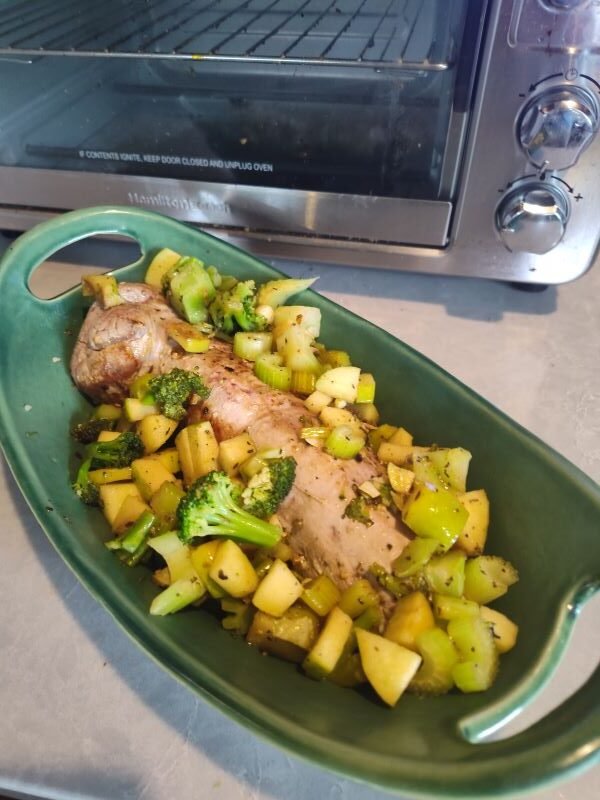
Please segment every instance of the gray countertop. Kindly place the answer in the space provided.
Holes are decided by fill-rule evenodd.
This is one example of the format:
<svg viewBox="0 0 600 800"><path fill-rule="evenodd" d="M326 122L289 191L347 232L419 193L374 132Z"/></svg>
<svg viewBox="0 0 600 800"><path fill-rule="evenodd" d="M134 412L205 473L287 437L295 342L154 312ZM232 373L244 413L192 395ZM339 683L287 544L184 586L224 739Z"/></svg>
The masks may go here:
<svg viewBox="0 0 600 800"><path fill-rule="evenodd" d="M141 799L202 797L253 800L304 800L309 798L383 800L388 794L320 770L281 751L238 726L173 679L143 653L86 592L51 547L20 494L4 461L0 459L0 643L2 656L0 758L0 791L11 797ZM296 264L277 265L291 274L320 275L317 290L398 336L441 365L570 459L600 483L600 265L576 282L537 293L524 292L500 283ZM594 670L600 651L599 596L583 610L566 659L539 701L511 725L511 730L521 729L573 691ZM596 768L531 796L542 800L596 800L600 795L600 768ZM74 266L60 263L39 271L35 283L46 296L77 281L79 272Z"/></svg>

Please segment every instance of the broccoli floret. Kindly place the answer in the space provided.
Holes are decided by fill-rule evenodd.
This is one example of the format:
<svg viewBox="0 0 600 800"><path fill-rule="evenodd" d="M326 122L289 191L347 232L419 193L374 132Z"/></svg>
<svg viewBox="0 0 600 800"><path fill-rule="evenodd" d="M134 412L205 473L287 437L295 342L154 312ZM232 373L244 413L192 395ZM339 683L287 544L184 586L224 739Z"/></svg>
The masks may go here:
<svg viewBox="0 0 600 800"><path fill-rule="evenodd" d="M107 430L112 431L116 425L116 420L100 418L96 419L92 418L84 422L78 423L71 429L71 435L79 442L86 444L96 441L100 432Z"/></svg>
<svg viewBox="0 0 600 800"><path fill-rule="evenodd" d="M253 280L239 281L231 288L219 290L209 307L210 316L216 328L224 333L231 334L237 330L248 331L261 331L267 327L268 321L261 315L256 312L257 300L256 284Z"/></svg>
<svg viewBox="0 0 600 800"><path fill-rule="evenodd" d="M133 460L141 457L145 451L142 441L138 435L132 432L123 432L114 440L106 442L95 442L88 446L86 456L79 469L73 486L74 490L83 502L90 505L99 505L99 488L89 479L89 470L94 469L100 469L108 467L113 467L117 468L129 466Z"/></svg>
<svg viewBox="0 0 600 800"><path fill-rule="evenodd" d="M179 503L177 511L178 533L183 542L188 542L197 537L212 536L223 536L261 546L270 547L277 543L281 534L281 529L253 515L238 505L239 490L226 473L218 471L212 471L193 483Z"/></svg>
<svg viewBox="0 0 600 800"><path fill-rule="evenodd" d="M98 506L100 502L99 487L89 479L89 473L91 465L91 458L87 458L81 465L77 473L75 481L72 485L75 492L81 501L87 505Z"/></svg>
<svg viewBox="0 0 600 800"><path fill-rule="evenodd" d="M344 511L344 516L353 520L361 523L368 527L372 525L373 521L370 516L369 511L369 504L363 496L359 495L349 502Z"/></svg>
<svg viewBox="0 0 600 800"><path fill-rule="evenodd" d="M241 499L243 507L250 513L261 518L267 518L276 512L279 506L289 492L294 482L296 469L296 460L291 457L281 457L283 458L270 459L266 465L255 475L249 481L246 489L242 491Z"/></svg>
<svg viewBox="0 0 600 800"><path fill-rule="evenodd" d="M174 367L170 372L153 377L149 382L149 389L155 403L160 409L163 414L171 419L178 421L184 417L186 412L185 405L194 393L202 399L206 399L209 393L200 376L193 372Z"/></svg>

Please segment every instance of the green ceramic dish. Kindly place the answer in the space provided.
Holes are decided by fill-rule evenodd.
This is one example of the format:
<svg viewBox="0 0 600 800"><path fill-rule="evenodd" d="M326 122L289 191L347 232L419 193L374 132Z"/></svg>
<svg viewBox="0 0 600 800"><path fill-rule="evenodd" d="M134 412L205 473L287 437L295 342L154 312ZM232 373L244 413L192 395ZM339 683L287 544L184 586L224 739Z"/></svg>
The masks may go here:
<svg viewBox="0 0 600 800"><path fill-rule="evenodd" d="M83 414L86 404L71 383L66 366L82 317L82 299L77 289L46 302L32 296L27 281L35 267L61 247L95 233L117 233L131 236L141 244L142 259L118 272L119 279L140 279L153 254L164 245L197 256L243 278L269 279L278 273L257 259L195 229L150 212L121 208L98 208L68 213L23 235L8 249L0 265L0 349L4 366L0 391L0 442L13 472L36 517L61 555L91 592L145 651L193 690L260 735L324 767L414 797L447 798L489 797L524 792L575 772L598 759L600 744L600 670L558 709L526 731L505 741L481 743L483 736L520 711L545 684L568 643L572 622L584 602L600 587L600 490L584 474L439 368L395 338L313 293L306 299L323 309L322 340L351 350L354 362L367 366L376 374L379 405L386 420L399 420L421 440L463 445L473 452L470 486L487 488L494 514L488 549L512 560L520 570L521 580L498 606L520 624L519 646L503 659L501 673L492 690L482 695L454 695L426 700L406 695L393 711L381 706L370 696L304 678L292 664L265 658L225 633L214 619L201 611L154 619L146 612L155 590L143 569L126 570L102 545L104 526L99 514L77 502L70 488L72 450L67 433L70 422Z"/></svg>

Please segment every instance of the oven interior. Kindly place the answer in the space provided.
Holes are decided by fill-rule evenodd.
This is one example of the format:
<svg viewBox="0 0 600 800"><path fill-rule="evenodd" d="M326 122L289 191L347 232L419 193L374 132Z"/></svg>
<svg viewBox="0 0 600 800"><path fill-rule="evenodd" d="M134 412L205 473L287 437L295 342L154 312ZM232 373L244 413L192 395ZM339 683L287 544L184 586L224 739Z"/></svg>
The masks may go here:
<svg viewBox="0 0 600 800"><path fill-rule="evenodd" d="M12 0L0 3L0 101L3 111L0 123L0 165L183 179L340 193L435 200L451 198L461 144L453 138L459 82L471 79L461 74L463 35L468 4L465 0L116 0L91 5L70 0Z"/></svg>

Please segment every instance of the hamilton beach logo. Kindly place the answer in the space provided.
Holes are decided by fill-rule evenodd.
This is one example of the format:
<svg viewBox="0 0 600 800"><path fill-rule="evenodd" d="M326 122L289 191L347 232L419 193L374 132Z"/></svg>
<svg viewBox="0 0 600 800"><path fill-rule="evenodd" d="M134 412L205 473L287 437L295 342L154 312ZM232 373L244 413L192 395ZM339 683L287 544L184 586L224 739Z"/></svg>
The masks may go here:
<svg viewBox="0 0 600 800"><path fill-rule="evenodd" d="M213 199L208 199L201 197L193 198L169 195L162 193L141 194L137 192L128 192L128 199L130 204L140 206L165 208L180 211L198 211L212 214L216 213L231 214L231 208L229 204L225 202Z"/></svg>

